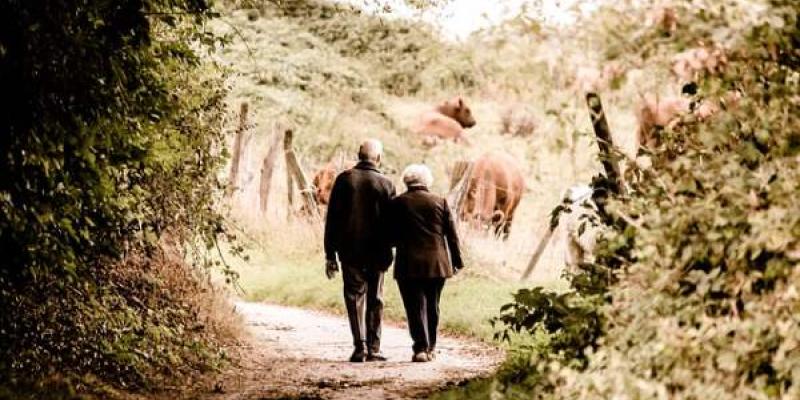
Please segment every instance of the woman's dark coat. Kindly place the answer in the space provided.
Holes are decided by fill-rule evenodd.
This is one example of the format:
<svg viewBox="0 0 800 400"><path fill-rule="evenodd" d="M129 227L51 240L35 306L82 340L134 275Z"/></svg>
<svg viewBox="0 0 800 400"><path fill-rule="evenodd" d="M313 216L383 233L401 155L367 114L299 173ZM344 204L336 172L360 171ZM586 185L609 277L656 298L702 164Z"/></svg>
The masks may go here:
<svg viewBox="0 0 800 400"><path fill-rule="evenodd" d="M391 220L389 227L392 243L396 248L394 277L398 279L441 278L453 277L454 271L463 267L458 238L452 214L445 199L431 193L425 187L411 187L408 191L392 200L390 216Z"/></svg>

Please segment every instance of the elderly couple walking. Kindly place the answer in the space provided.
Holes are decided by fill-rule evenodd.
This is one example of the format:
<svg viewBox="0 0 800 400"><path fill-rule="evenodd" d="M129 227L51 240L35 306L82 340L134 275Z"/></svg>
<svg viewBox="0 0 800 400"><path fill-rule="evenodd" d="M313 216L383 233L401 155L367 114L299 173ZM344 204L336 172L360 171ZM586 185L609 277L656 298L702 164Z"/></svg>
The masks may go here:
<svg viewBox="0 0 800 400"><path fill-rule="evenodd" d="M453 217L445 199L430 192L428 188L432 182L431 171L423 165L412 165L406 168L402 177L408 191L396 197L395 188L391 181L379 172L383 145L377 140L367 140L359 148L358 165L337 175L329 200L325 230L326 275L332 279L341 266L344 288L344 295L354 346L350 362L385 361L386 357L380 351L381 329L383 309L383 277L393 261L392 246L396 249L394 259L394 276L398 284L406 313L408 326L413 343L413 362L426 362L434 359L439 317L439 300L446 279L451 277L463 267Z"/></svg>

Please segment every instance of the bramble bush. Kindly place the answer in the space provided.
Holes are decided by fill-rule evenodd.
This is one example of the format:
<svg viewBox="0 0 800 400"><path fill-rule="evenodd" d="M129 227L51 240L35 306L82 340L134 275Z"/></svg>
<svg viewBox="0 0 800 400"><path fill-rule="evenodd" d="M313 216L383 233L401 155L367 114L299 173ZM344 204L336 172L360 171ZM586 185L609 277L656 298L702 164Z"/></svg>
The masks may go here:
<svg viewBox="0 0 800 400"><path fill-rule="evenodd" d="M609 231L600 242L597 263L584 265L572 279L573 291L557 294L535 289L520 292L498 319L509 330L545 334L548 339L502 375L498 392L509 397L572 398L798 398L800 385L794 381L800 366L800 322L798 318L800 274L800 204L796 197L800 190L800 25L797 7L792 1L767 1L763 10L751 11L703 3L699 9L682 7L679 29L672 38L661 39L652 53L636 55L646 58L699 39L712 44L720 26L741 26L741 21L726 19L748 17L747 29L728 43L729 63L721 74L702 76L698 83L701 97L722 98L733 89L743 94L739 102L724 104L710 121L689 123L662 132L664 144L651 150L652 168L642 172L642 178L631 183L627 195L612 197L606 207Z"/></svg>
<svg viewBox="0 0 800 400"><path fill-rule="evenodd" d="M0 120L0 172L0 254L0 391L0 396L17 396L27 392L60 396L65 392L141 388L156 379L212 367L223 359L216 334L199 315L206 304L200 298L211 289L202 284L202 269L194 269L175 253L187 243L211 244L223 230L222 219L213 205L221 187L215 176L223 161L223 97L220 70L201 59L202 52L220 42L202 27L212 13L207 0L47 1L0 1ZM51 385L67 391L49 391Z"/></svg>

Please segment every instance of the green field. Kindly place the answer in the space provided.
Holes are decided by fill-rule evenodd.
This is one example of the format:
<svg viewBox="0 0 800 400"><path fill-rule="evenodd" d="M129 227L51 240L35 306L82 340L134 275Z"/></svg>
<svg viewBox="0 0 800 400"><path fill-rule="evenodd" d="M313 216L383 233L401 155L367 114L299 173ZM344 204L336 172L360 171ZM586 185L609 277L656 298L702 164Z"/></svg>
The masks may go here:
<svg viewBox="0 0 800 400"><path fill-rule="evenodd" d="M240 274L239 283L242 297L249 301L260 301L321 310L344 315L341 274L329 281L324 274L324 258L320 250L303 252L295 249L280 249L262 242L251 241L247 246L248 261L237 258L229 258L228 262ZM507 279L495 279L480 273L481 265L469 265L467 270L447 281L441 302L443 331L458 335L467 335L490 341L494 332L489 320L498 313L499 308L510 301L512 292L532 283ZM403 322L405 317L401 299L390 269L386 276L384 293L386 318L393 322ZM556 287L563 284L559 279L548 282L536 282L544 285Z"/></svg>

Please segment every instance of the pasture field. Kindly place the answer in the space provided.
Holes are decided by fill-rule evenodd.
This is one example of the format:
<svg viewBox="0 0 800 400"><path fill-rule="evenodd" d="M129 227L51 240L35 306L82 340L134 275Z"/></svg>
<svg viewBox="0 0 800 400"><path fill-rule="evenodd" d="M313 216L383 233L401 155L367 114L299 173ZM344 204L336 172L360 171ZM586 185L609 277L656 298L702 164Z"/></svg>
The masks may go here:
<svg viewBox="0 0 800 400"><path fill-rule="evenodd" d="M248 248L250 262L228 259L239 273L245 298L343 312L340 280L328 282L322 272L322 221L288 216L298 210L296 191L294 205L288 205L285 167L280 156L271 183L268 208L259 209L259 173L273 136L290 126L294 131L294 148L307 175L327 163L354 159L357 146L364 138L375 137L385 142L383 170L402 193L398 174L408 163L425 162L434 172L433 191L443 195L449 191L451 166L458 160L472 160L487 151L506 151L516 159L527 183L508 241L503 242L462 225L461 234L468 270L447 284L442 302L444 330L489 339L493 331L488 321L517 289L533 285L560 290L568 288L561 278L563 245L557 233L527 283L519 280L564 190L577 183L587 183L599 168L589 117L583 98L552 77L546 60L539 57L560 44L523 41L513 45L488 38L480 45L444 42L422 24L401 20L385 20L321 1L305 1L286 6L264 1L259 8L231 10L214 28L234 38L216 57L231 70L229 105L233 115L243 101L250 105L248 138L229 210ZM471 145L444 142L430 149L408 129L421 112L454 95L462 95L478 121L467 133ZM637 82L628 82L622 91L609 92L604 100L616 142L630 152L634 130L633 105ZM386 278L387 316L395 321L404 319L396 287L390 276ZM527 121L530 128L516 135L506 132ZM509 115L523 115L527 120L513 120ZM537 57L524 57L526 49Z"/></svg>
<svg viewBox="0 0 800 400"><path fill-rule="evenodd" d="M323 309L343 313L340 278L329 282L322 271L322 222L305 220L296 216L289 221L285 167L279 159L272 182L268 210L259 211L258 175L263 155L267 152L271 136L277 132L275 121L295 127L296 150L307 173L330 160L352 159L359 142L367 137L379 137L385 144L384 170L402 192L397 173L407 164L420 161L428 164L435 173L434 190L445 195L449 186L448 170L456 160L473 158L485 151L498 149L511 152L519 161L529 183L508 242L499 241L481 232L461 229L468 269L447 284L442 302L444 330L489 339L493 332L488 321L517 289L533 284L564 289L556 244L546 253L537 270L526 283L519 279L560 193L577 174L586 177L591 158L572 159L552 120L542 119L534 137L515 137L499 134L503 109L511 105L495 99L501 94L487 94L449 84L420 91L414 95L399 95L381 90L379 83L369 82L369 71L375 71L366 56L343 56L336 43L326 43L307 26L274 10L267 10L253 19L253 12L234 11L227 22L241 35L219 55L233 69L231 109L244 101L251 103L251 136L242 158L241 177L231 203L231 212L241 230L250 258L247 262L229 257L229 261L240 274L239 283L246 299ZM406 129L419 112L454 94L463 94L478 118L478 127L469 132L472 147L445 143L431 149L423 147ZM390 319L402 321L404 316L396 286L391 276L386 276L386 314ZM281 69L286 62L301 63L310 77L295 77ZM286 32L285 46L274 44L274 29ZM332 93L329 86L338 78L347 83L338 92ZM379 21L352 16L370 28ZM337 58L338 63L320 63L315 61L327 56ZM354 85L349 71L363 71L354 77L364 82ZM283 60L276 57L285 47L292 49ZM443 43L429 42L431 47L447 48ZM317 72L332 77L327 80L317 79ZM472 62L470 54L463 54L464 62ZM414 27L423 37L426 32L420 27ZM588 140L577 145L588 147ZM304 49L294 49L301 42Z"/></svg>

